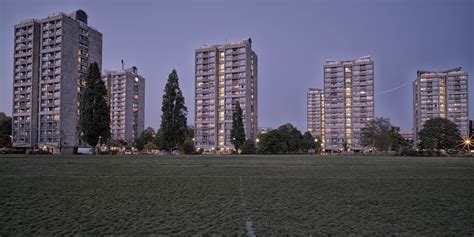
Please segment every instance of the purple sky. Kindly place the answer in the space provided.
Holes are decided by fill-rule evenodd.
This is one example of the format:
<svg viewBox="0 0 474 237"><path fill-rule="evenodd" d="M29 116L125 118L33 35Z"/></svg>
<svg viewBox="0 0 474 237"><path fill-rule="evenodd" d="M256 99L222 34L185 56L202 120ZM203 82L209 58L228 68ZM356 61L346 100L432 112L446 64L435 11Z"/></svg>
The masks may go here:
<svg viewBox="0 0 474 237"><path fill-rule="evenodd" d="M162 92L168 75L173 68L177 69L189 112L187 124L192 124L194 119L194 49L205 43L222 43L251 37L254 49L259 56L259 127L274 127L290 121L301 130L306 130L306 93L309 87L322 87L323 65L326 59L349 59L369 55L375 60L375 94L408 83L409 84L397 90L375 96L375 116L389 117L394 124L404 129L412 128L412 90L411 83L416 77L416 69L441 70L461 66L474 78L474 0L425 1L421 0L319 1L270 0L260 1L208 1L116 1L10 0L0 0L0 111L11 114L13 43L13 25L24 19L45 17L49 14L62 11L68 13L78 9L84 9L89 15L89 24L103 33L103 69L116 69L120 67L120 60L124 59L127 68L135 64L146 79L146 126L158 127L160 123ZM470 106L470 118L474 113L473 102ZM470 91L472 98L474 85L471 84Z"/></svg>

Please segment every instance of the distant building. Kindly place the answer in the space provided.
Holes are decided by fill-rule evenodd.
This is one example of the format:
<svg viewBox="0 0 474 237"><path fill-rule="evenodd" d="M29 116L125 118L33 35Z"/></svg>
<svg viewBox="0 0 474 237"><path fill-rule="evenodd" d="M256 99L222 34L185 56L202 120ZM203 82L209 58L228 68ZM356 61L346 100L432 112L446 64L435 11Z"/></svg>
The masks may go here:
<svg viewBox="0 0 474 237"><path fill-rule="evenodd" d="M413 129L408 129L410 130L401 131L400 134L403 138L410 142L413 142L414 136Z"/></svg>
<svg viewBox="0 0 474 237"><path fill-rule="evenodd" d="M324 90L320 89L310 88L307 94L307 131L311 133L313 137L320 137L324 142Z"/></svg>
<svg viewBox="0 0 474 237"><path fill-rule="evenodd" d="M255 141L257 132L258 108L258 90L257 55L252 49L252 42L250 38L242 41L217 45L204 45L195 50L195 131L196 147L205 150L219 150L221 151L233 149L230 133L232 125L232 116L235 104L238 100L243 111L243 121L246 138Z"/></svg>
<svg viewBox="0 0 474 237"><path fill-rule="evenodd" d="M457 125L462 137L467 137L469 134L469 122L468 77L468 73L464 71L459 67L439 72L427 71L417 71L417 78L413 83L413 90L414 98L413 102L414 116L414 145L418 144L417 137L423 126L424 122L432 118L439 117L449 119Z"/></svg>
<svg viewBox="0 0 474 237"><path fill-rule="evenodd" d="M323 146L326 151L342 151L346 144L349 151L360 152L363 150L361 143L362 128L366 127L368 122L373 121L374 117L374 61L369 57L364 57L353 60L343 61L327 60L324 66L324 124L322 128L324 136L324 144Z"/></svg>
<svg viewBox="0 0 474 237"><path fill-rule="evenodd" d="M80 138L79 113L79 103L83 88L86 74L90 63L97 62L101 67L102 57L102 34L87 24L88 16L84 11L78 10L70 14L60 13L52 14L41 20L25 20L14 26L14 67L13 90L13 146L25 148L43 147L55 153L72 154L75 148L85 145Z"/></svg>
<svg viewBox="0 0 474 237"><path fill-rule="evenodd" d="M145 79L138 74L138 68L132 67L127 69L121 68L123 69L112 71L104 71L102 78L105 83L108 90L108 96L110 108L110 116L111 138L114 140L121 140L126 142L129 147L134 145L135 139L139 137L144 129L145 103Z"/></svg>
<svg viewBox="0 0 474 237"><path fill-rule="evenodd" d="M272 130L272 128L268 127L261 127L260 129L259 127L257 134L265 134Z"/></svg>

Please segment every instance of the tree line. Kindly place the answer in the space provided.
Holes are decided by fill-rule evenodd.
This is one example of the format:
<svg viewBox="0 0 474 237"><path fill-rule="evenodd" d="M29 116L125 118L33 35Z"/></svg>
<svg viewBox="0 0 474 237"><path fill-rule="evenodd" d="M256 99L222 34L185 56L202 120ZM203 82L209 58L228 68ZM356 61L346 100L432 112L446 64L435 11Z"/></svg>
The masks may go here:
<svg viewBox="0 0 474 237"><path fill-rule="evenodd" d="M139 151L144 149L151 150L158 149L170 152L177 149L187 154L195 152L194 128L187 126L187 109L182 91L179 86L179 79L176 70L172 70L168 77L163 93L161 123L157 131L151 128L145 129L135 141L135 144L127 144L123 141L114 141L110 139L110 108L107 102L107 89L101 77L101 73L97 63L91 63L85 81L85 88L80 101L80 114L81 138L91 146L95 147L99 144L106 144L116 146L129 146L134 145ZM242 117L242 110L237 100L233 106L231 141L237 153L248 154L274 154L305 153L312 151L319 153L323 142L320 137L314 137L308 132L302 133L290 123L284 124L275 129L263 134L259 134L255 141L246 138ZM413 147L412 141L405 140L399 132L399 128L391 124L389 118L375 118L362 129L361 140L361 146L374 148L379 152L399 151ZM446 118L437 117L426 121L418 135L420 141L417 147L425 150L436 151L451 149L460 149L463 143L457 125ZM11 117L0 118L0 147L11 147ZM344 141L340 144L347 150L350 144Z"/></svg>

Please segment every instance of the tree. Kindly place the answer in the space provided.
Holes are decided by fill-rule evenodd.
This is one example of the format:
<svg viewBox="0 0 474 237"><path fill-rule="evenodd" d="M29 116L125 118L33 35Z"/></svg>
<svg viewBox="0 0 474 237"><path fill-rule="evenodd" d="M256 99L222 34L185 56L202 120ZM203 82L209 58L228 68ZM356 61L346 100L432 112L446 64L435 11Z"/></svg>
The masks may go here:
<svg viewBox="0 0 474 237"><path fill-rule="evenodd" d="M258 149L259 153L266 154L275 154L296 153L301 151L303 146L303 136L299 130L291 124L288 123L281 126L274 130L272 130L267 133L259 135L259 142Z"/></svg>
<svg viewBox="0 0 474 237"><path fill-rule="evenodd" d="M179 79L176 70L174 70L169 75L167 83L164 90L162 105L162 111L160 131L161 148L168 151L183 144L185 140L187 131L187 110L182 92L179 86Z"/></svg>
<svg viewBox="0 0 474 237"><path fill-rule="evenodd" d="M314 138L315 142L315 149L317 154L320 154L322 146L323 141L322 140L319 136L315 136Z"/></svg>
<svg viewBox="0 0 474 237"><path fill-rule="evenodd" d="M299 130L290 123L288 123L278 127L277 132L279 133L280 139L282 143L282 148L285 148L281 151L284 153L295 153L300 151L302 142L303 136Z"/></svg>
<svg viewBox="0 0 474 237"><path fill-rule="evenodd" d="M152 135L156 134L156 133L155 129L151 127L147 127L147 128L143 130L145 130L149 133L154 134Z"/></svg>
<svg viewBox="0 0 474 237"><path fill-rule="evenodd" d="M242 109L241 109L239 101L236 101L235 106L233 113L232 118L231 139L231 142L234 146L236 150L237 154L239 151L239 149L245 141L246 140L244 128L242 118Z"/></svg>
<svg viewBox="0 0 474 237"><path fill-rule="evenodd" d="M350 144L344 139L343 139L341 144L343 148L343 152L345 152L349 150L350 146Z"/></svg>
<svg viewBox="0 0 474 237"><path fill-rule="evenodd" d="M195 150L194 141L187 139L184 143L182 149L184 154L193 154Z"/></svg>
<svg viewBox="0 0 474 237"><path fill-rule="evenodd" d="M135 147L140 151L144 149L146 144L151 143L153 143L155 134L154 134L152 130L148 129L144 129L139 138L136 139L135 143Z"/></svg>
<svg viewBox="0 0 474 237"><path fill-rule="evenodd" d="M241 147L241 154L255 154L256 152L256 147L255 142L249 139L247 139L243 144Z"/></svg>
<svg viewBox="0 0 474 237"><path fill-rule="evenodd" d="M366 147L375 147L377 150L385 152L390 150L392 146L393 141L392 140L394 132L394 126L389 122L391 121L387 118L380 117L368 122L366 127L362 128L361 146Z"/></svg>
<svg viewBox="0 0 474 237"><path fill-rule="evenodd" d="M411 144L410 141L409 141L402 136L399 132L399 129L393 129L391 136L392 145L391 147L392 151L399 151L403 149L409 148Z"/></svg>
<svg viewBox="0 0 474 237"><path fill-rule="evenodd" d="M155 144L158 149L163 149L162 134L161 129L158 129L153 140L154 145Z"/></svg>
<svg viewBox="0 0 474 237"><path fill-rule="evenodd" d="M188 126L187 129L186 139L188 140L192 140L194 137L194 127L192 126Z"/></svg>
<svg viewBox="0 0 474 237"><path fill-rule="evenodd" d="M144 147L148 152L156 149L157 148L155 144L153 142L149 142L145 144Z"/></svg>
<svg viewBox="0 0 474 237"><path fill-rule="evenodd" d="M110 109L107 102L107 90L105 85L101 78L101 73L98 64L94 61L89 67L85 82L85 88L81 98L80 109L80 123L82 134L82 139L87 142L90 146L95 147L99 142L103 143L107 141L110 136Z"/></svg>
<svg viewBox="0 0 474 237"><path fill-rule="evenodd" d="M301 143L301 147L304 152L308 152L308 150L313 149L315 149L315 139L310 132L308 132L308 131L304 133L303 136Z"/></svg>
<svg viewBox="0 0 474 237"><path fill-rule="evenodd" d="M461 137L458 128L456 124L445 118L433 118L428 120L424 123L422 128L420 132L419 131L420 147L423 149L427 149L432 151L436 149L438 150L445 149L453 149L457 148L459 142Z"/></svg>
<svg viewBox="0 0 474 237"><path fill-rule="evenodd" d="M12 118L10 117L5 116L0 118L0 148L5 147L10 147L12 146L11 142L12 128Z"/></svg>
<svg viewBox="0 0 474 237"><path fill-rule="evenodd" d="M258 153L265 154L280 154L284 152L282 151L287 149L282 147L283 145L281 142L280 136L277 130L272 130L267 133L261 134L260 133L259 138Z"/></svg>

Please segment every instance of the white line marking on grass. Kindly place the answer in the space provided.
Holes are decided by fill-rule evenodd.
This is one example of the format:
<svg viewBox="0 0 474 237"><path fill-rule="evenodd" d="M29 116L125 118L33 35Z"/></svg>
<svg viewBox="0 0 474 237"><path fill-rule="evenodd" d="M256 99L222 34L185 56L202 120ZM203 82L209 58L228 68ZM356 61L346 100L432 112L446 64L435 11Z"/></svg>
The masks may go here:
<svg viewBox="0 0 474 237"><path fill-rule="evenodd" d="M253 224L251 219L250 214L247 208L247 204L245 200L245 197L243 187L243 180L241 176L239 176L239 188L241 201L241 205L245 212L244 223L245 221L245 227L247 234L247 236L251 237L255 237L256 236L254 231L253 228Z"/></svg>

